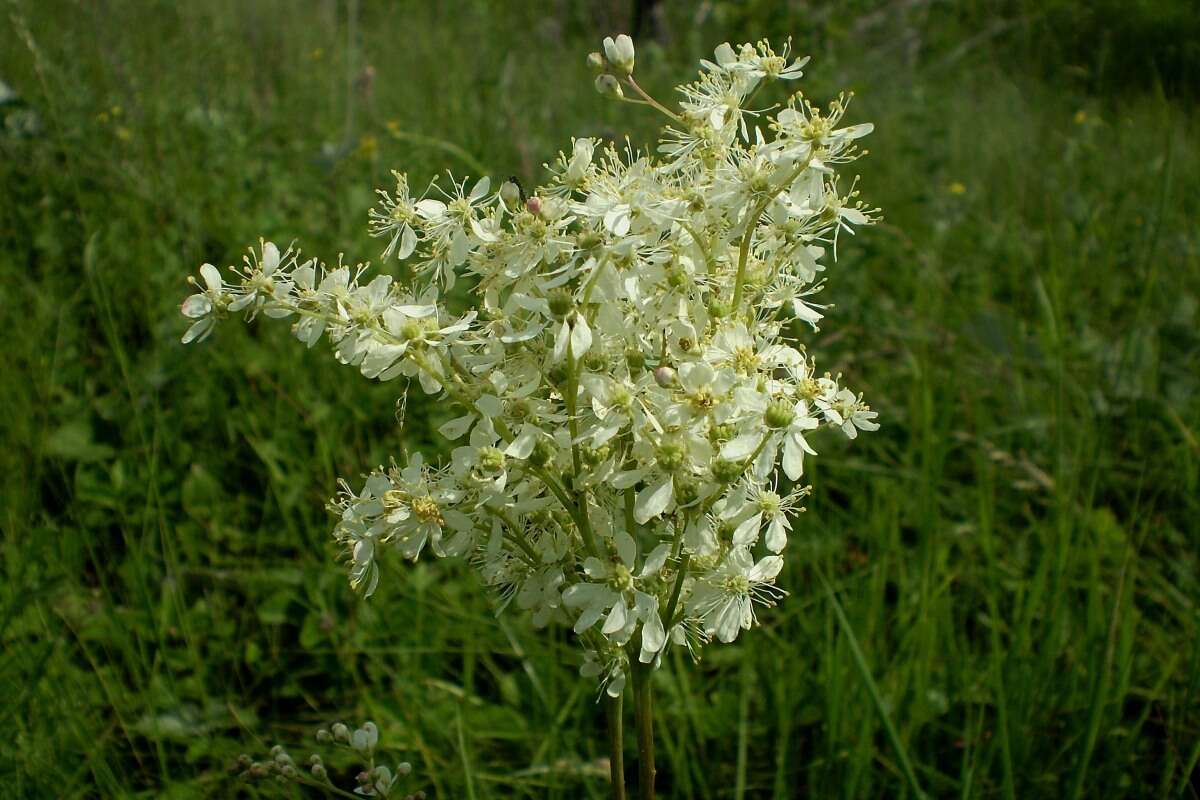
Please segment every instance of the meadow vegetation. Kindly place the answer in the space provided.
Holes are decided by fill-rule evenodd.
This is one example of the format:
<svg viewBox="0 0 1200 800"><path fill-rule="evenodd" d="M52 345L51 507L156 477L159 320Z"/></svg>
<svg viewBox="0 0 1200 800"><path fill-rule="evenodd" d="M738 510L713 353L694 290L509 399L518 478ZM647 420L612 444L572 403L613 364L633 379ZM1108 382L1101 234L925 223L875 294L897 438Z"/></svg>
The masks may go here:
<svg viewBox="0 0 1200 800"><path fill-rule="evenodd" d="M651 142L658 119L596 96L583 57L605 35L629 29L626 4L235 2L9 0L0 16L0 79L16 93L0 105L0 680L0 793L14 797L253 797L229 769L238 754L285 740L297 754L321 724L370 718L435 798L607 797L603 714L566 633L537 634L518 616L497 616L475 576L450 561L397 568L367 602L351 593L334 555L325 505L340 476L352 477L408 444L429 451L446 411L413 392L400 430L394 393L297 347L284 326L223 326L214 342L183 349L178 304L200 262L233 263L260 234L332 257L376 260L381 243L366 236L366 211L400 164L418 185L444 169L538 182L542 164L571 138L632 129L634 144ZM897 797L906 792L898 754L855 665L861 653L923 789L933 797L1192 797L1200 793L1200 440L1200 139L1194 18L1170 3L1135 3L1124 25L1070 4L776 3L665 3L660 43L638 39L639 79L661 97L719 42L792 37L796 51L813 55L803 86L817 101L848 85L858 93L847 120L875 122L861 184L886 219L848 243L825 301L837 304L819 347L825 368L846 374L880 414L881 430L850 445L826 436L781 585L792 595L754 631L693 666L677 650L657 676L660 793L673 798Z"/></svg>

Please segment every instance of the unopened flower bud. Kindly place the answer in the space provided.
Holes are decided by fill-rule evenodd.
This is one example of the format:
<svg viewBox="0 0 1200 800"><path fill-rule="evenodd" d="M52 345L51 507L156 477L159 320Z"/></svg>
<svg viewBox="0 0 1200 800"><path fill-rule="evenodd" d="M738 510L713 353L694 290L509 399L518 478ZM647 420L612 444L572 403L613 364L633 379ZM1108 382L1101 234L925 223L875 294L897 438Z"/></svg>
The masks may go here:
<svg viewBox="0 0 1200 800"><path fill-rule="evenodd" d="M550 463L554 457L555 453L555 448L553 442L548 439L543 437L538 439L529 457L529 461L536 467L543 467Z"/></svg>
<svg viewBox="0 0 1200 800"><path fill-rule="evenodd" d="M731 311L731 305L727 302L713 297L709 302L707 308L709 315L716 319L721 319L727 317Z"/></svg>
<svg viewBox="0 0 1200 800"><path fill-rule="evenodd" d="M794 417L794 408L792 404L785 400L774 400L768 405L763 418L764 422L769 428L778 429L786 428L792 421Z"/></svg>
<svg viewBox="0 0 1200 800"><path fill-rule="evenodd" d="M332 742L333 738L329 730L322 728L317 731L316 736L317 741L321 743L328 743Z"/></svg>
<svg viewBox="0 0 1200 800"><path fill-rule="evenodd" d="M565 318L574 306L574 300L572 294L566 289L559 288L554 290L549 293L547 300L551 314L557 319Z"/></svg>
<svg viewBox="0 0 1200 800"><path fill-rule="evenodd" d="M508 209L515 209L519 204L521 199L522 193L520 186L515 180L510 178L502 184L499 193L500 198L504 204Z"/></svg>
<svg viewBox="0 0 1200 800"><path fill-rule="evenodd" d="M526 209L533 215L538 216L542 213L544 205L542 199L536 196L531 196L526 201Z"/></svg>
<svg viewBox="0 0 1200 800"><path fill-rule="evenodd" d="M313 777L319 780L324 780L327 776L326 768L320 763L312 765L311 770Z"/></svg>
<svg viewBox="0 0 1200 800"><path fill-rule="evenodd" d="M667 269L666 274L667 281L670 286L674 288L681 288L686 286L689 277L687 271L678 265L673 265Z"/></svg>
<svg viewBox="0 0 1200 800"><path fill-rule="evenodd" d="M350 739L350 733L348 727L343 723L339 722L334 724L331 728L332 735L334 740L339 742L348 743Z"/></svg>
<svg viewBox="0 0 1200 800"><path fill-rule="evenodd" d="M607 445L597 448L583 448L581 454L582 459L588 466L595 466L604 462L610 456L611 452L609 447Z"/></svg>
<svg viewBox="0 0 1200 800"><path fill-rule="evenodd" d="M664 365L657 367L654 371L654 378L657 384L663 388L668 388L676 384L676 373L674 369L669 366Z"/></svg>
<svg viewBox="0 0 1200 800"><path fill-rule="evenodd" d="M689 478L681 478L677 477L674 481L674 488L675 498L678 505L683 506L693 503L699 496L699 483Z"/></svg>
<svg viewBox="0 0 1200 800"><path fill-rule="evenodd" d="M596 77L594 84L595 88L600 95L615 99L619 99L623 97L623 92L620 85L617 80L613 75L605 73Z"/></svg>
<svg viewBox="0 0 1200 800"><path fill-rule="evenodd" d="M627 34L621 34L614 38L606 37L603 42L605 58L613 69L623 75L628 75L633 72L635 64L635 52L632 40Z"/></svg>
<svg viewBox="0 0 1200 800"><path fill-rule="evenodd" d="M604 350L597 347L592 347L585 356L584 361L584 366L588 371L595 372L606 372L608 365L608 357Z"/></svg>
<svg viewBox="0 0 1200 800"><path fill-rule="evenodd" d="M586 61L588 67L594 75L600 75L606 70L606 63L603 55L599 52L594 51L588 54Z"/></svg>
<svg viewBox="0 0 1200 800"><path fill-rule="evenodd" d="M736 481L742 475L745 470L743 462L722 459L718 459L712 464L711 469L713 477L718 483L726 484L730 484Z"/></svg>
<svg viewBox="0 0 1200 800"><path fill-rule="evenodd" d="M411 774L413 768L410 762L401 762L397 765L396 770L397 774L401 777L405 777Z"/></svg>
<svg viewBox="0 0 1200 800"><path fill-rule="evenodd" d="M682 466L686 456L686 452L683 446L677 442L672 441L668 441L660 445L656 454L656 461L665 471L673 471Z"/></svg>

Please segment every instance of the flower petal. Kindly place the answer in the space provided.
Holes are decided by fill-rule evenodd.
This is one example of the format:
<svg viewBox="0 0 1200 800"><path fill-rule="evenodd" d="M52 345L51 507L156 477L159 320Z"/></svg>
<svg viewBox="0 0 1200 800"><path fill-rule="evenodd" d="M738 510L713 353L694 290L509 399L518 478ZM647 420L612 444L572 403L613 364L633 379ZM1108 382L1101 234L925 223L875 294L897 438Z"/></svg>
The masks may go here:
<svg viewBox="0 0 1200 800"><path fill-rule="evenodd" d="M657 516L666 510L671 504L674 498L673 480L669 475L662 478L658 483L643 489L637 494L634 507L634 518L640 524L644 524L650 519Z"/></svg>

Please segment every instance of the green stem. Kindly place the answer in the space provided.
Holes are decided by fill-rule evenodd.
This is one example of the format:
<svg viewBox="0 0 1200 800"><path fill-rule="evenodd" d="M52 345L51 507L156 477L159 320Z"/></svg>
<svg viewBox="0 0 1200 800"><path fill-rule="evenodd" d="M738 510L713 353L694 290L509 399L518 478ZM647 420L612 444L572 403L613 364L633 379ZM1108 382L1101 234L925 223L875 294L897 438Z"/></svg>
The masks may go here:
<svg viewBox="0 0 1200 800"><path fill-rule="evenodd" d="M642 89L630 74L626 79L628 85L632 88L643 98L646 103L675 121L681 123L683 121L681 117L657 101Z"/></svg>
<svg viewBox="0 0 1200 800"><path fill-rule="evenodd" d="M556 498L578 528L591 555L599 557L591 527L586 515L586 507L580 507L572 502L565 489L544 467L537 467L529 466L528 470L538 477Z"/></svg>
<svg viewBox="0 0 1200 800"><path fill-rule="evenodd" d="M650 678L652 667L638 663L635 654L631 653L630 668L635 700L635 717L639 762L639 800L655 800L655 777L653 715L652 699Z"/></svg>
<svg viewBox="0 0 1200 800"><path fill-rule="evenodd" d="M680 561L676 578L664 617L667 622L669 635L670 628L674 627L675 621L674 616L681 593L682 585L686 576L688 568L690 564L690 553L685 553L682 557Z"/></svg>
<svg viewBox="0 0 1200 800"><path fill-rule="evenodd" d="M624 770L623 713L623 697L619 695L608 699L608 723L610 758L610 776L613 800L626 800L626 792Z"/></svg>
<svg viewBox="0 0 1200 800"><path fill-rule="evenodd" d="M576 494L579 502L579 516L576 520L588 551L594 557L600 557L589 518L586 492L580 490L579 483L582 472L581 458L578 445L579 429L577 413L578 385L578 368L569 334L567 344L567 385L564 399L568 416L568 425L571 441L571 450L573 471L572 480L572 487Z"/></svg>
<svg viewBox="0 0 1200 800"><path fill-rule="evenodd" d="M757 222L762 213L774 198L794 181L808 166L812 158L812 152L809 156L799 165L778 185L773 189L768 191L761 201L753 208L746 221L746 227L739 249L739 258L732 303L735 311L740 308L746 268L752 238L757 226Z"/></svg>

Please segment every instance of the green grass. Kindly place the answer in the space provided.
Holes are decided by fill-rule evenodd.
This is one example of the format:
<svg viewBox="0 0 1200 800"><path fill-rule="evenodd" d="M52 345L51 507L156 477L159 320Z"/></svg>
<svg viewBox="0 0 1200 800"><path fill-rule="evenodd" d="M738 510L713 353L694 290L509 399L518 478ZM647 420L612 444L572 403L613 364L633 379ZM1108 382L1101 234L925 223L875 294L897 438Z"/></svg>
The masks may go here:
<svg viewBox="0 0 1200 800"><path fill-rule="evenodd" d="M9 1L0 14L0 75L40 117L40 131L0 133L0 689L0 793L7 797L224 797L246 792L227 769L237 754L284 741L303 754L318 724L374 718L397 757L410 760L435 797L606 797L604 716L565 632L535 633L519 616L495 616L481 586L460 564L427 562L390 572L371 602L356 601L335 562L323 505L339 476L353 477L407 445L428 447L439 409L414 396L402 438L392 388L374 385L289 341L285 326L228 327L200 348L179 346L185 279L203 261L228 263L259 236L301 242L325 257L375 258L381 243L365 238L366 209L394 166L424 179L447 167L529 178L571 136L623 132L648 143L656 120L594 96L581 58L605 34L628 27L620 2L586 11L494 3L365 3L353 34L343 3ZM883 430L851 444L820 440L814 494L780 583L792 594L755 632L691 665L676 652L656 677L661 793L670 798L907 797L906 760L926 793L939 797L1196 797L1200 750L1199 485L1200 120L1185 94L1164 95L1151 75L1113 95L1098 64L1055 63L1029 13L972 34L988 3L955 13L856 3L852 14L748 3L672 9L667 45L639 47L639 71L659 94L692 73L694 62L725 38L796 35L798 48L814 56L806 86L819 99L848 84L859 92L850 115L877 123L861 168L863 196L885 209L886 223L844 243L825 298L838 304L814 346L880 410ZM347 61L376 70L371 89L347 88Z"/></svg>

